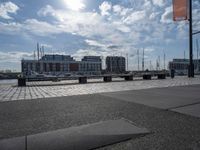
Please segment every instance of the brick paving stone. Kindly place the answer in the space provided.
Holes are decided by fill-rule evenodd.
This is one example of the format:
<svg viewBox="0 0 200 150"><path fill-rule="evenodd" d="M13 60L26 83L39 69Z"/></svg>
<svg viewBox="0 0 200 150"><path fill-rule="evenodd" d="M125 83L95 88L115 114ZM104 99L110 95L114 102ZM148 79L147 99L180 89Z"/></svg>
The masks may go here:
<svg viewBox="0 0 200 150"><path fill-rule="evenodd" d="M90 94L108 92L120 91L133 90L145 89L154 88L166 87L181 86L200 84L200 76L196 76L195 78L190 78L183 76L181 77L175 77L174 79L168 78L165 80L139 80L127 81L123 81L123 79L112 79L115 81L120 81L118 82L114 82L106 83L102 82L102 79L92 79L88 80L89 84L77 84L76 80L63 81L59 82L52 82L48 81L42 82L28 82L26 87L17 87L16 85L10 84L0 85L0 101L4 101L32 99L42 98L57 97L75 95Z"/></svg>

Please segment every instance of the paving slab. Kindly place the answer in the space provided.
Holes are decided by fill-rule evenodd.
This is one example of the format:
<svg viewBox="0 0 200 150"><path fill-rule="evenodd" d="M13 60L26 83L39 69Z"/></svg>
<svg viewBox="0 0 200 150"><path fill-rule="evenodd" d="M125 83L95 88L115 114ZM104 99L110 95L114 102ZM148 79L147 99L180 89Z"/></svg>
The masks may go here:
<svg viewBox="0 0 200 150"><path fill-rule="evenodd" d="M117 120L112 120L95 123L76 127L72 127L49 132L32 135L27 136L27 140L25 137L19 137L0 141L0 150L85 150L97 148L108 145L127 140L132 138L136 138L142 136L150 132L146 129L137 127L128 121L123 119Z"/></svg>
<svg viewBox="0 0 200 150"><path fill-rule="evenodd" d="M92 149L112 144L133 138L136 138L146 134L150 132L146 129L137 127L134 125L124 120L120 119L118 120L113 120L96 123L87 125L83 125L78 127L73 127L50 132L33 135L28 136L27 141L27 149L30 150L42 150L46 149L51 150L85 150Z"/></svg>
<svg viewBox="0 0 200 150"><path fill-rule="evenodd" d="M140 90L124 91L120 92L102 93L101 95L110 97L125 101L137 103L142 104L153 107L164 109L170 109L179 107L200 102L200 85L195 85L191 86L174 87L166 88L160 88L148 89Z"/></svg>
<svg viewBox="0 0 200 150"><path fill-rule="evenodd" d="M179 113L186 114L192 116L199 117L200 119L200 104L196 104L187 106L183 107L180 107L175 109L171 109L172 111L179 112Z"/></svg>
<svg viewBox="0 0 200 150"><path fill-rule="evenodd" d="M25 140L25 135L24 137L20 137L8 139L1 140L0 143L0 150L26 150L26 149L25 145L26 147Z"/></svg>

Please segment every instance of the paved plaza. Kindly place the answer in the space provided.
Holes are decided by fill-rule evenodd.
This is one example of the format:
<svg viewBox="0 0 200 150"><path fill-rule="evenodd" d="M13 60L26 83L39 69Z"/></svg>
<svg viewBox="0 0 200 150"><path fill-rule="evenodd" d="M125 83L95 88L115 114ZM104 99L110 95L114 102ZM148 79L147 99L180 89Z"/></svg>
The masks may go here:
<svg viewBox="0 0 200 150"><path fill-rule="evenodd" d="M165 87L182 86L200 84L200 76L197 76L194 78L189 79L188 77L177 77L173 79L169 78L168 78L164 80L158 80L156 79L152 80L148 80L136 79L133 81L124 81L123 78L114 79L113 82L106 83L101 80L103 79L90 79L87 84L78 84L78 80L72 80L57 82L46 81L42 82L27 82L28 86L26 87L16 87L17 83L13 82L12 84L0 84L0 101L24 100L26 100L42 98L57 97L68 96L76 95L91 94L109 92L124 91L131 90L135 90Z"/></svg>
<svg viewBox="0 0 200 150"><path fill-rule="evenodd" d="M17 87L15 82L1 84L0 121L0 150L7 150L8 146L12 150L42 150L47 149L52 150L63 149L84 150L96 148L99 150L156 150L200 150L200 77L190 78L184 77L176 77L175 79L157 80L143 80L139 79L132 81L125 81L119 80L108 83L104 83L98 79L90 80L88 84L77 84L77 81L49 82L36 82L28 83L28 87Z"/></svg>

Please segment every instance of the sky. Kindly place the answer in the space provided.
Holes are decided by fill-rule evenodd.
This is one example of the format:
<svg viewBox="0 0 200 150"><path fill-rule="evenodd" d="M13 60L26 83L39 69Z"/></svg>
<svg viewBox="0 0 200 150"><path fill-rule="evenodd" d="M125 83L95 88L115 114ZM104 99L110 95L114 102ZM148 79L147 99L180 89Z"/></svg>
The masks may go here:
<svg viewBox="0 0 200 150"><path fill-rule="evenodd" d="M128 56L129 65L128 66L129 70L137 69L138 58L137 53L138 49L141 62L143 48L145 53L145 68L150 68L150 65L155 68L156 62L160 56L160 64L162 69L164 65L163 57L165 52L166 56L166 63L174 58L184 58L184 52L187 58L189 49L188 42L188 21L184 21L174 22L172 18L172 0L55 0L36 0L32 1L22 0L0 0L0 70L9 69L19 71L21 70L21 59L33 59L36 46L38 41L44 48L46 54L61 54L72 55L75 59L79 60L86 55L92 55L101 56L104 62L106 56ZM200 30L200 0L193 0L193 4L194 32ZM196 39L199 39L200 46L200 35L194 35L194 58L197 58Z"/></svg>

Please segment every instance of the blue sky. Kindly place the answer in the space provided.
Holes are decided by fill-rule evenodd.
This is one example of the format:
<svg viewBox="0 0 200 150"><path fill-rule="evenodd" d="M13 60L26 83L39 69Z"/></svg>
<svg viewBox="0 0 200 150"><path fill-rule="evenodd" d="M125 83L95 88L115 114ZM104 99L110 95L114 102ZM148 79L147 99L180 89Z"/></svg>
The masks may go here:
<svg viewBox="0 0 200 150"><path fill-rule="evenodd" d="M78 60L85 55L98 55L104 58L108 55L124 55L129 54L129 69L137 69L137 57L136 53L139 48L141 55L143 47L145 50L145 68L149 68L150 60L154 68L159 55L162 61L164 51L166 54L166 61L176 58L180 58L184 56L184 50L186 53L186 57L188 57L188 21L172 22L172 7L171 0L55 0L36 0L32 1L22 0L0 0L0 70L4 69L8 69L20 71L20 61L22 58L29 59L33 59L33 53L36 48L36 43L38 42L45 47L45 53L56 53L69 54L73 56ZM200 30L200 0L193 0L194 26L195 31ZM196 39L200 38L197 34L194 38L194 58L196 58ZM161 60L161 67L164 65Z"/></svg>

